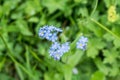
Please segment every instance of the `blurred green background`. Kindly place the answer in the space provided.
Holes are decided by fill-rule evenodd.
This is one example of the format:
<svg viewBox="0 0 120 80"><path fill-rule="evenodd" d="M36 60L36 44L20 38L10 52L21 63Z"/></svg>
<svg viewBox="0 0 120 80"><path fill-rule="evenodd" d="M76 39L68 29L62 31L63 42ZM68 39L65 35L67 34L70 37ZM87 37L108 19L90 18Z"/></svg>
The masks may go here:
<svg viewBox="0 0 120 80"><path fill-rule="evenodd" d="M0 0L0 80L120 80L120 16L119 18L120 10L120 0ZM87 48L85 52L78 50L74 50L68 53L63 56L61 61L56 61L50 58L48 52L51 42L42 39L38 37L38 31L40 27L45 25L53 25L62 29L63 29L63 33L59 35L61 42L68 41L73 42L81 33L89 38L89 42ZM65 61L67 57L68 61Z"/></svg>

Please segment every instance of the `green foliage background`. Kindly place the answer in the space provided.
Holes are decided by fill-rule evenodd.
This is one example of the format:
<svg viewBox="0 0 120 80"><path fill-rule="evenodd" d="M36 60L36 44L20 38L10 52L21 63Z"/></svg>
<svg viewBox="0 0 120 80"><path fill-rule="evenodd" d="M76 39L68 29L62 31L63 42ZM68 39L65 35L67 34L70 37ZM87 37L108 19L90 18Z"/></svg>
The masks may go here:
<svg viewBox="0 0 120 80"><path fill-rule="evenodd" d="M107 10L111 5L115 5L117 14L120 14L120 0L0 0L0 80L120 80L120 17L114 22L109 22L107 18L108 14L107 15ZM61 42L70 41L72 50L63 56L61 61L56 61L50 58L48 52L51 42L38 38L38 29L44 25L53 25L61 28L65 31L59 36ZM85 52L75 49L75 42L81 34L85 35L89 38L89 42L87 48ZM79 74L75 74L71 71L75 68L77 68Z"/></svg>

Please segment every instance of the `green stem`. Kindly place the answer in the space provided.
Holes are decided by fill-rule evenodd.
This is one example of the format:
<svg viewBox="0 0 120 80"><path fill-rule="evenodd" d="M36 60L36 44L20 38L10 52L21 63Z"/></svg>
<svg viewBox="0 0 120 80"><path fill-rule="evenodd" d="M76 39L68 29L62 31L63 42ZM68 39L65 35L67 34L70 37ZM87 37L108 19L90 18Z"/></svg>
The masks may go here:
<svg viewBox="0 0 120 80"><path fill-rule="evenodd" d="M73 25L76 25L74 19L70 16L69 15L69 19Z"/></svg>
<svg viewBox="0 0 120 80"><path fill-rule="evenodd" d="M92 18L91 17L91 21L92 21L98 25L103 29L107 31L107 32L111 34L115 37L120 40L120 37L118 36L107 28L103 25Z"/></svg>
<svg viewBox="0 0 120 80"><path fill-rule="evenodd" d="M91 11L91 16L92 16L96 9L98 4L98 0L96 0L95 6L92 12Z"/></svg>
<svg viewBox="0 0 120 80"><path fill-rule="evenodd" d="M29 49L30 53L32 54L34 58L44 65L47 66L49 66L44 62L43 61L43 60L39 58L37 54L31 49Z"/></svg>
<svg viewBox="0 0 120 80"><path fill-rule="evenodd" d="M81 36L84 34L82 33L78 35L75 40L71 43L70 48L71 46L71 52L75 47L76 43L80 37Z"/></svg>
<svg viewBox="0 0 120 80"><path fill-rule="evenodd" d="M43 62L36 54L36 53L31 50L30 51L30 52L36 60L38 60L41 64Z"/></svg>
<svg viewBox="0 0 120 80"><path fill-rule="evenodd" d="M18 62L17 61L12 55L12 52L9 48L6 41L5 41L4 37L0 34L0 36L7 49L9 52L8 56L10 57L12 61L16 64L25 72L31 77L35 77L27 71L24 67L25 66L23 66Z"/></svg>
<svg viewBox="0 0 120 80"><path fill-rule="evenodd" d="M58 13L51 18L51 20L55 19L56 18L61 15L62 15L62 12L60 12Z"/></svg>

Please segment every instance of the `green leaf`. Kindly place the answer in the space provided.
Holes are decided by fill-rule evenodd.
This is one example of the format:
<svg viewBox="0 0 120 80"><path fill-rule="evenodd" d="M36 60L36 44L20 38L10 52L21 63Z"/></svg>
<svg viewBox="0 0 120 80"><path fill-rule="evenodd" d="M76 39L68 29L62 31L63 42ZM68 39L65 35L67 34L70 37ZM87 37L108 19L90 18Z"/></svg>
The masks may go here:
<svg viewBox="0 0 120 80"><path fill-rule="evenodd" d="M87 56L89 57L94 58L99 54L99 50L104 48L106 45L101 39L91 38L93 39L89 39L89 41L87 49Z"/></svg>
<svg viewBox="0 0 120 80"><path fill-rule="evenodd" d="M82 0L74 0L76 3L80 3Z"/></svg>
<svg viewBox="0 0 120 80"><path fill-rule="evenodd" d="M89 39L88 48L93 48L91 47L98 49L102 49L106 46L105 42L102 41L102 39L92 38L93 39Z"/></svg>
<svg viewBox="0 0 120 80"><path fill-rule="evenodd" d="M113 25L112 31L118 36L120 36L120 27L115 25L114 27Z"/></svg>
<svg viewBox="0 0 120 80"><path fill-rule="evenodd" d="M29 18L30 15L31 16L35 15L37 12L41 12L42 8L39 0L29 1L31 0L27 1L26 2L24 5L25 9L24 7L25 12Z"/></svg>
<svg viewBox="0 0 120 80"><path fill-rule="evenodd" d="M7 58L3 58L1 62L0 60L0 72L4 66L6 59Z"/></svg>
<svg viewBox="0 0 120 80"><path fill-rule="evenodd" d="M35 22L36 23L40 20L36 17L32 17L27 21L31 22Z"/></svg>
<svg viewBox="0 0 120 80"><path fill-rule="evenodd" d="M96 71L92 76L90 80L106 80L105 75L100 71Z"/></svg>
<svg viewBox="0 0 120 80"><path fill-rule="evenodd" d="M120 40L116 39L115 38L113 42L116 48L120 48Z"/></svg>
<svg viewBox="0 0 120 80"><path fill-rule="evenodd" d="M62 80L62 75L54 71L49 71L51 72L46 72L44 75L44 80Z"/></svg>
<svg viewBox="0 0 120 80"><path fill-rule="evenodd" d="M117 64L113 64L111 69L110 72L110 76L114 77L118 75L120 71L119 69L119 65Z"/></svg>
<svg viewBox="0 0 120 80"><path fill-rule="evenodd" d="M94 61L99 70L105 74L106 75L108 75L110 68L104 65L102 61L101 62L100 58L96 58L95 60L94 58Z"/></svg>
<svg viewBox="0 0 120 80"><path fill-rule="evenodd" d="M3 51L5 49L5 45L3 43L1 39L0 40L0 51Z"/></svg>
<svg viewBox="0 0 120 80"><path fill-rule="evenodd" d="M9 15L11 10L15 8L19 2L19 0L11 1L13 0L6 0L8 1L4 1L3 7L2 11L3 10L4 15L7 14L5 15Z"/></svg>
<svg viewBox="0 0 120 80"><path fill-rule="evenodd" d="M5 73L4 73L0 73L0 80L16 80L7 74Z"/></svg>
<svg viewBox="0 0 120 80"><path fill-rule="evenodd" d="M105 55L104 62L104 63L108 63L111 64L116 62L118 56L119 56L117 51L112 49L110 51L106 50L103 50L104 55L103 53L104 57Z"/></svg>
<svg viewBox="0 0 120 80"><path fill-rule="evenodd" d="M17 71L20 78L20 80L24 80L24 78L22 70L16 65L15 66L15 67Z"/></svg>
<svg viewBox="0 0 120 80"><path fill-rule="evenodd" d="M105 35L104 33L103 39L104 37L107 41L111 41L115 38L114 37L110 35L112 34L107 33Z"/></svg>
<svg viewBox="0 0 120 80"><path fill-rule="evenodd" d="M78 12L78 14L82 16L83 17L87 17L88 15L88 9L86 7L82 7L82 9L80 8Z"/></svg>
<svg viewBox="0 0 120 80"><path fill-rule="evenodd" d="M97 49L95 48L91 48L87 50L87 56L93 58L95 58L99 53Z"/></svg>
<svg viewBox="0 0 120 80"><path fill-rule="evenodd" d="M29 51L28 50L28 46L25 46L26 50L25 54L26 62L26 66L29 71L30 72L31 72L30 59Z"/></svg>
<svg viewBox="0 0 120 80"><path fill-rule="evenodd" d="M76 66L82 57L84 53L83 51L77 50L75 53L68 57L67 63L72 67ZM72 63L72 64L71 65L71 63Z"/></svg>
<svg viewBox="0 0 120 80"><path fill-rule="evenodd" d="M0 4L0 19L2 17L3 13L2 6Z"/></svg>
<svg viewBox="0 0 120 80"><path fill-rule="evenodd" d="M113 0L104 0L104 2L107 8L111 6L111 5L115 3L112 3L115 1ZM117 1L118 0L116 0L116 1Z"/></svg>
<svg viewBox="0 0 120 80"><path fill-rule="evenodd" d="M97 26L95 25L90 21L88 21L88 24L87 22L85 26L91 31L95 33L94 34L98 37L102 37L103 35L103 30Z"/></svg>
<svg viewBox="0 0 120 80"><path fill-rule="evenodd" d="M67 6L66 5L67 0L43 0L42 3L43 5L47 7L50 14L54 12L58 9L61 10L65 10L63 9Z"/></svg>
<svg viewBox="0 0 120 80"><path fill-rule="evenodd" d="M32 36L33 35L31 31L30 33L30 31L27 24L24 20L17 20L16 22L16 26L19 30L21 33L22 34L26 36Z"/></svg>
<svg viewBox="0 0 120 80"><path fill-rule="evenodd" d="M68 66L64 66L64 74L65 80L71 80L72 78L72 69Z"/></svg>

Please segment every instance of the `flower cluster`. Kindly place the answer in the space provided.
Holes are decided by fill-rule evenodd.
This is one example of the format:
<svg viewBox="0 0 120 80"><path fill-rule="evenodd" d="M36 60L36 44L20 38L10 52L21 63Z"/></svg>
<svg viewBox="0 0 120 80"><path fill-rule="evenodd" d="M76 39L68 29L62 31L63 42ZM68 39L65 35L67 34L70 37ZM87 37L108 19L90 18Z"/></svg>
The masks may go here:
<svg viewBox="0 0 120 80"><path fill-rule="evenodd" d="M108 21L112 22L116 22L114 21L118 20L119 15L118 15L116 11L116 7L117 6L113 5L109 7L108 12Z"/></svg>
<svg viewBox="0 0 120 80"><path fill-rule="evenodd" d="M63 44L57 43L59 42L54 42L50 48L49 52L51 57L52 57L56 60L60 60L60 59L64 53L68 52L70 48L69 46L69 42L67 42Z"/></svg>
<svg viewBox="0 0 120 80"><path fill-rule="evenodd" d="M85 50L87 45L88 40L89 39L83 36L81 36L76 44L76 47L79 49Z"/></svg>
<svg viewBox="0 0 120 80"><path fill-rule="evenodd" d="M54 58L56 60L60 60L60 59L64 53L68 52L70 48L69 46L69 42L67 42L63 44L61 44L57 42L58 38L57 34L60 32L61 32L63 31L59 28L57 28L53 26L43 26L43 27L39 29L39 33L38 33L41 38L46 39L53 42L52 46L50 48L49 52L50 56Z"/></svg>
<svg viewBox="0 0 120 80"><path fill-rule="evenodd" d="M45 26L41 28L40 28L39 32L39 36L42 38L44 38L50 41L54 42L58 39L57 34L60 32L62 32L62 30L53 26Z"/></svg>
<svg viewBox="0 0 120 80"><path fill-rule="evenodd" d="M70 49L70 43L68 42L64 42L66 43L61 44L57 41L58 39L57 33L58 34L60 32L61 32L63 31L59 28L57 28L53 26L43 26L43 27L39 29L39 33L38 33L41 38L46 39L53 42L53 43L50 48L49 51L50 56L56 60L60 60L60 59L63 55L65 53L69 51ZM76 44L76 47L79 49L85 50L87 45L88 40L89 39L83 36L82 35Z"/></svg>

